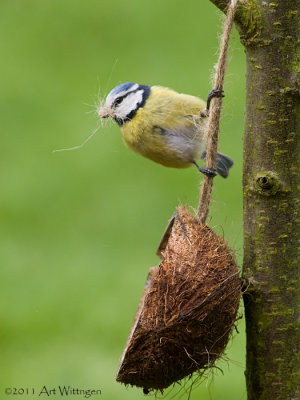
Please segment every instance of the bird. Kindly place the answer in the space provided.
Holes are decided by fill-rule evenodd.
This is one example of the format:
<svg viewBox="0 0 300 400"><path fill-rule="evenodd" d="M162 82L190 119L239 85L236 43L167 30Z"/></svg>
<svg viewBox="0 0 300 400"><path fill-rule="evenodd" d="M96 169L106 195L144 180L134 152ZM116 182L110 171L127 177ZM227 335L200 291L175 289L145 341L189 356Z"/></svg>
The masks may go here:
<svg viewBox="0 0 300 400"><path fill-rule="evenodd" d="M222 90L213 90L209 93L206 103L199 98L191 95L179 93L166 87L145 85L132 82L125 82L112 89L106 98L103 106L99 107L98 114L101 118L111 118L119 125L126 146L135 152L155 162L167 167L180 168L187 168L194 164L201 173L213 177L218 174L224 178L228 176L229 170L234 163L230 157L218 152L216 160L216 172L210 169L198 166L197 159L205 159L210 101L214 97L224 96Z"/></svg>

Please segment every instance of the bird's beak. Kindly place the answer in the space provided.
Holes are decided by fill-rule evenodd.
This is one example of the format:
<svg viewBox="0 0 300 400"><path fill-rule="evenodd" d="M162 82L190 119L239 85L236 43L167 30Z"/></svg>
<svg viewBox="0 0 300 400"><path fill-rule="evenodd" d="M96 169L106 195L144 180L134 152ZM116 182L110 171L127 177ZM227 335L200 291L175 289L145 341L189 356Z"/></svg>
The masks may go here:
<svg viewBox="0 0 300 400"><path fill-rule="evenodd" d="M113 116L113 110L109 108L103 107L101 107L98 111L98 115L102 118L114 117Z"/></svg>

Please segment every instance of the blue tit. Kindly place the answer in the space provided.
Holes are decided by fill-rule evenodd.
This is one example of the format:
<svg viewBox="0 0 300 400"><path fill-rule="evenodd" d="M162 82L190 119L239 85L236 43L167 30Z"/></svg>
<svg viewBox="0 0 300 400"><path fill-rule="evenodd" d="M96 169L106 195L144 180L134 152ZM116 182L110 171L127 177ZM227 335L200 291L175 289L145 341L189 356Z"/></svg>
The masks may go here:
<svg viewBox="0 0 300 400"><path fill-rule="evenodd" d="M199 157L205 160L208 123L206 108L209 108L210 97L223 95L218 91L212 91L208 98L206 106L204 101L194 96L178 93L165 87L142 85L130 82L118 85L107 96L104 106L99 109L98 113L101 118L111 117L116 121L121 130L125 144L134 151L164 166L178 168L185 168L195 164L200 171L210 176L216 176L215 172L199 166L196 161ZM223 154L217 153L217 173L226 179L234 160Z"/></svg>

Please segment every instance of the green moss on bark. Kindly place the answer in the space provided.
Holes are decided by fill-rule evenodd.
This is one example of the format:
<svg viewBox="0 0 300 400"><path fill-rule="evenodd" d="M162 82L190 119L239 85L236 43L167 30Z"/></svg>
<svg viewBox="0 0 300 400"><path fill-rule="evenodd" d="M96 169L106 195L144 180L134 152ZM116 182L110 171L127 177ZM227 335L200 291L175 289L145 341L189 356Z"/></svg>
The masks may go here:
<svg viewBox="0 0 300 400"><path fill-rule="evenodd" d="M244 202L244 257L243 274L249 285L244 297L247 335L247 360L246 373L248 400L293 400L300 399L300 326L300 297L299 275L300 253L300 115L300 2L292 0L279 1L241 0L237 11L236 20L242 43L245 47L247 62L247 84L245 121L243 190ZM229 0L210 0L224 11Z"/></svg>
<svg viewBox="0 0 300 400"><path fill-rule="evenodd" d="M247 80L244 179L244 210L245 232L244 255L244 275L250 284L248 293L245 297L245 306L247 333L247 368L246 375L249 400L276 399L283 400L300 398L300 380L296 373L300 368L300 361L297 355L300 341L299 320L300 314L298 273L300 232L299 225L300 211L298 187L300 183L300 138L299 89L297 85L297 50L296 45L299 32L299 24L291 22L296 6L292 1L285 2L260 2L260 8L264 26L254 40L243 41L245 45L247 58Z"/></svg>

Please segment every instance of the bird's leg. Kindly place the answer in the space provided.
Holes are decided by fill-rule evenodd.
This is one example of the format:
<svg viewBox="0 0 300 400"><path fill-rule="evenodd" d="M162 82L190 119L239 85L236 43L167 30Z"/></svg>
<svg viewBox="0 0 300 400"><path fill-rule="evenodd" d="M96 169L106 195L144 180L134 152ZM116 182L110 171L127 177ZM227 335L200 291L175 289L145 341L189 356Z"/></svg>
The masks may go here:
<svg viewBox="0 0 300 400"><path fill-rule="evenodd" d="M222 93L225 91L218 89L214 89L208 94L207 98L207 102L206 109L202 110L201 112L201 116L203 117L207 117L209 114L210 105L212 98L217 97L224 97L226 96Z"/></svg>
<svg viewBox="0 0 300 400"><path fill-rule="evenodd" d="M217 173L209 169L204 167L200 167L196 162L195 160L191 161L193 162L200 172L209 177L214 177L218 174Z"/></svg>
<svg viewBox="0 0 300 400"><path fill-rule="evenodd" d="M218 89L214 89L208 94L207 101L207 110L211 109L210 108L210 105L212 98L217 97L225 97L224 92L223 90Z"/></svg>

